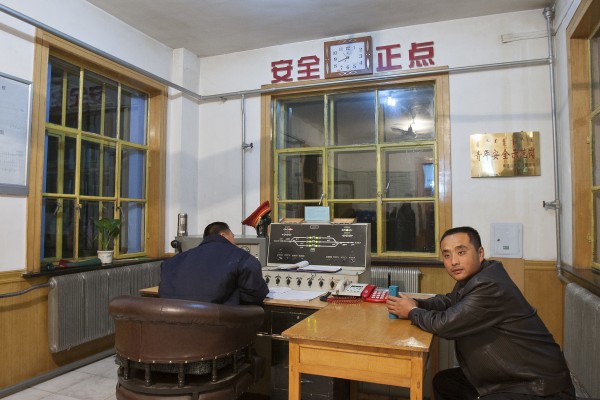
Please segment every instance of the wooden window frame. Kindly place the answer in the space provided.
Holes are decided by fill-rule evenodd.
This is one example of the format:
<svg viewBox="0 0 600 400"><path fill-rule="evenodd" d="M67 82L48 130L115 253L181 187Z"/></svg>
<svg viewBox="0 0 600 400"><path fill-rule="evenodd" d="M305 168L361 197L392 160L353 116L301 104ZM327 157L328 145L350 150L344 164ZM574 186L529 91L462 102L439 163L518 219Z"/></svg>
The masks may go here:
<svg viewBox="0 0 600 400"><path fill-rule="evenodd" d="M310 85L310 83L319 83L324 81L307 82L307 88L293 84L266 85L264 88L269 90L261 96L261 148L260 181L260 198L265 200L269 199L274 206L275 197L274 190L274 149L276 137L272 123L273 113L273 106L277 98L298 95L307 96L313 94L320 94L326 91L354 91L362 89L379 89L412 83L417 83L427 81L434 81L436 93L436 138L438 171L437 180L437 214L436 250L438 246L438 240L444 232L452 227L452 208L450 134L449 99L449 76L447 72L441 71L417 77L405 78L394 77L387 80L368 81L358 83L346 82L342 79L327 85ZM391 259L396 260L404 258L400 256L377 256L377 260ZM440 257L436 252L426 259ZM289 88L285 86L294 86Z"/></svg>
<svg viewBox="0 0 600 400"><path fill-rule="evenodd" d="M573 240L572 246L573 264L579 268L592 268L594 229L600 229L600 227L594 227L593 218L593 202L591 189L592 181L591 154L591 131L590 120L591 100L589 56L589 39L598 27L600 19L600 0L583 0L580 4L566 30L567 40L567 52L569 60L569 98L571 138L572 196L573 210L572 218Z"/></svg>
<svg viewBox="0 0 600 400"><path fill-rule="evenodd" d="M154 183L147 186L146 250L145 255L151 258L164 257L164 233L166 158L166 119L168 92L165 86L139 73L132 71L117 63L106 59L88 50L84 49L44 31L37 29L36 34L34 61L34 86L33 90L31 152L29 170L29 181L30 185L27 201L27 244L26 268L29 273L40 271L41 252L42 186L44 167L44 149L48 62L50 53L83 63L100 73L104 72L110 76L119 76L119 82L148 93L148 175L147 180Z"/></svg>

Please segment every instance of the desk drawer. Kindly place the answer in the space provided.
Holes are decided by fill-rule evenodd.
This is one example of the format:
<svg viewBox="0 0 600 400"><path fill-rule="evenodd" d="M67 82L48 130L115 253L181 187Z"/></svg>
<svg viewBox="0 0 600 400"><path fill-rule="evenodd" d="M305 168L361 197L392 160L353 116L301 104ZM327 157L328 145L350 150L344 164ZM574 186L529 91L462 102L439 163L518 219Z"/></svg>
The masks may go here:
<svg viewBox="0 0 600 400"><path fill-rule="evenodd" d="M260 329L261 332L273 335L280 335L282 332L296 324L317 311L317 309L308 309L291 307L265 306L265 321Z"/></svg>
<svg viewBox="0 0 600 400"><path fill-rule="evenodd" d="M306 393L302 392L301 397L302 400L347 400L347 397L331 397L327 395L314 394L310 393ZM273 389L271 393L270 400L289 400L289 394L287 390L279 389Z"/></svg>
<svg viewBox="0 0 600 400"><path fill-rule="evenodd" d="M328 396L333 394L334 382L334 378L324 376L305 374L301 374L301 389L302 393L307 393L328 395ZM288 369L280 366L271 368L272 389L281 389L288 390L289 386L289 376Z"/></svg>

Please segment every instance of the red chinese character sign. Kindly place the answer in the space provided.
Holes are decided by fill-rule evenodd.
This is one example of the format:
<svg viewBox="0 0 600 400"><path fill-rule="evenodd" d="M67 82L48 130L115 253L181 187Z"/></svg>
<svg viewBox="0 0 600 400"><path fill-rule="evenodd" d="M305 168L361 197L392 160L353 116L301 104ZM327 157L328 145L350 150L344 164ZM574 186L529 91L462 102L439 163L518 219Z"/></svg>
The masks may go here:
<svg viewBox="0 0 600 400"><path fill-rule="evenodd" d="M435 60L434 41L412 42L403 46L399 43L385 44L374 47L370 36L360 37L324 42L323 71L320 67L322 58L315 54L302 56L297 59L283 59L271 61L271 84L326 78L336 78L348 76L370 74L374 72L386 72L402 70L404 66L410 69L432 67L436 65Z"/></svg>
<svg viewBox="0 0 600 400"><path fill-rule="evenodd" d="M538 176L541 172L540 165L540 145L539 132L535 131L486 134L473 134L470 138L471 177Z"/></svg>

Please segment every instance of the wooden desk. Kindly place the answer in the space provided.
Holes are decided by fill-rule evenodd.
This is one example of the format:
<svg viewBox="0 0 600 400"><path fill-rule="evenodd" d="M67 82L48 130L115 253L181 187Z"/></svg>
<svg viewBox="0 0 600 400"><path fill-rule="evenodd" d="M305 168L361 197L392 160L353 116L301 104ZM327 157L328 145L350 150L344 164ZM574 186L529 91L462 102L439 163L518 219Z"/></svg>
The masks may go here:
<svg viewBox="0 0 600 400"><path fill-rule="evenodd" d="M353 380L405 387L410 388L410 400L421 400L423 396L424 377L428 358L432 375L437 371L436 341L432 334L425 332L414 326L408 320L396 319L389 319L387 310L383 304L363 303L356 304L330 304L282 333L289 341L289 400L300 400L300 374L305 373Z"/></svg>
<svg viewBox="0 0 600 400"><path fill-rule="evenodd" d="M141 289L137 292L142 296L155 297L158 297L158 286L153 286L155 287L152 287Z"/></svg>
<svg viewBox="0 0 600 400"><path fill-rule="evenodd" d="M328 305L329 303L321 301L317 298L312 300L308 301L283 300L277 299L265 299L264 304L266 305L281 306L299 308L320 309ZM158 297L158 286L154 286L156 287L152 287L141 289L138 292L141 296Z"/></svg>

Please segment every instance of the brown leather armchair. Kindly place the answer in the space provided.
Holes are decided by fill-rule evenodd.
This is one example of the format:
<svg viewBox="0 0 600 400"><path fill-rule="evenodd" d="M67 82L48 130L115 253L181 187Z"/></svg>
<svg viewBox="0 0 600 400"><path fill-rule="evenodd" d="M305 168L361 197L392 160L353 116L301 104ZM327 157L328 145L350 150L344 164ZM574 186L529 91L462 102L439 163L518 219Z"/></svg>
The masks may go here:
<svg viewBox="0 0 600 400"><path fill-rule="evenodd" d="M252 345L256 337L256 333L264 318L264 310L259 306L232 306L181 300L146 297L120 296L112 299L109 304L109 312L115 323L115 340L116 356L119 367L116 395L117 400L149 400L169 398L174 399L215 400L236 399L264 374L265 363L263 358L254 354Z"/></svg>

